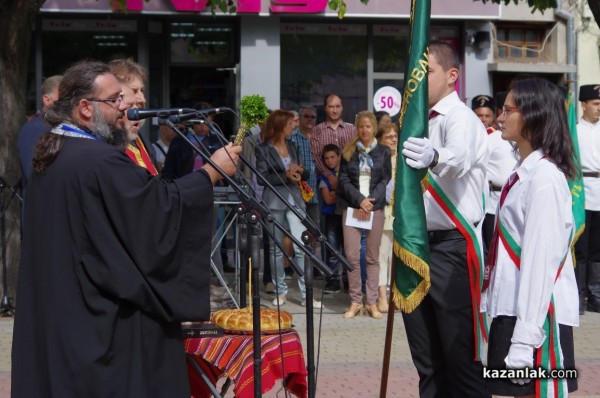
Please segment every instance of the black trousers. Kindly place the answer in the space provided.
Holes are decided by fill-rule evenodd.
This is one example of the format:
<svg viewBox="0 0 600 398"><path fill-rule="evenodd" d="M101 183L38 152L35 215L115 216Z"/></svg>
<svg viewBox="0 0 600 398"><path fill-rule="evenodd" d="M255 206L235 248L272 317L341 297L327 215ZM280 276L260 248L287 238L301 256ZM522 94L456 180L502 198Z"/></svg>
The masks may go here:
<svg viewBox="0 0 600 398"><path fill-rule="evenodd" d="M586 224L585 229L575 245L576 265L575 269L580 297L580 307L587 295L589 305L600 311L600 211L592 211L586 210Z"/></svg>
<svg viewBox="0 0 600 398"><path fill-rule="evenodd" d="M475 358L470 288L466 257L466 241L457 233L442 241L430 241L430 267L431 287L428 294L420 305L410 314L403 313L403 317L412 358L419 375L419 390L421 398L491 398L490 394L486 392L481 361L476 363Z"/></svg>

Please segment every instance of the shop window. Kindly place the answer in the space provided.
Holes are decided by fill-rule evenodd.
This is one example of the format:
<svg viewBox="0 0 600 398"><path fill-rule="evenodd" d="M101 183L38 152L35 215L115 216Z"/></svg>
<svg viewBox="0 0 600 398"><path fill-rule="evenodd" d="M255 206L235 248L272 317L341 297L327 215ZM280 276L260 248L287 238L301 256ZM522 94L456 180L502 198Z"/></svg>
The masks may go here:
<svg viewBox="0 0 600 398"><path fill-rule="evenodd" d="M137 52L137 21L125 20L116 21L76 19L44 19L42 26L43 30L42 41L43 69L42 76L46 77L57 74L62 74L71 64L82 59L92 59L107 62L113 59L131 57L135 59Z"/></svg>
<svg viewBox="0 0 600 398"><path fill-rule="evenodd" d="M543 43L545 33L545 29L540 28L522 27L498 27L496 31L496 37L497 41L496 50L496 57L503 60L515 62L527 62L542 59Z"/></svg>
<svg viewBox="0 0 600 398"><path fill-rule="evenodd" d="M188 64L215 65L232 64L234 55L233 46L233 34L234 30L231 25L208 25L203 23L187 22L173 22L170 24L171 56L171 62L174 64Z"/></svg>
<svg viewBox="0 0 600 398"><path fill-rule="evenodd" d="M373 68L374 72L387 73L404 73L405 71L409 47L409 26L408 25L374 25L373 30L373 60L374 64Z"/></svg>
<svg viewBox="0 0 600 398"><path fill-rule="evenodd" d="M307 23L282 23L281 31L281 107L294 110L304 105L312 105L321 111L324 95L331 93L337 93L342 100L344 109L343 120L354 123L354 114L367 108L367 70L368 48L366 25L327 24ZM323 113L319 111L319 119L323 119Z"/></svg>

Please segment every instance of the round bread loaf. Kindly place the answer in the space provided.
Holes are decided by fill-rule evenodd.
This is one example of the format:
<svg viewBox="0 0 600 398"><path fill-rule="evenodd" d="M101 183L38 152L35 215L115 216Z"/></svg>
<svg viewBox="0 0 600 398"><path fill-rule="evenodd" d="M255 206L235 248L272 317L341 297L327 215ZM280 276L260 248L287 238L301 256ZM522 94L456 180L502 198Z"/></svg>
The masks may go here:
<svg viewBox="0 0 600 398"><path fill-rule="evenodd" d="M214 312L211 317L211 322L221 327L226 330L237 331L253 331L253 326L252 311L251 307L237 309L225 309ZM261 308L260 314L261 322L261 331L274 331L280 329L288 329L292 327L292 315L288 312L284 311L280 311L281 327L278 320L278 313L276 309L270 308Z"/></svg>

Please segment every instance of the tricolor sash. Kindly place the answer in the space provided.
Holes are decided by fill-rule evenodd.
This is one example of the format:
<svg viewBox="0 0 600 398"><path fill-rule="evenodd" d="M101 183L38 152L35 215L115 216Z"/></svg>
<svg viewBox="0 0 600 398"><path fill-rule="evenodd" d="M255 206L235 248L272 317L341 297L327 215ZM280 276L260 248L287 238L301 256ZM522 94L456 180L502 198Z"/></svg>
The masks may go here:
<svg viewBox="0 0 600 398"><path fill-rule="evenodd" d="M475 355L475 360L481 361L484 344L487 342L487 334L488 330L487 321L484 313L480 311L480 305L483 277L483 253L480 238L476 232L474 226L461 214L456 206L444 192L431 175L428 178L427 190L435 201L449 218L450 218L465 239L467 244L467 265L469 273L471 296L471 301L473 320L473 328Z"/></svg>
<svg viewBox="0 0 600 398"><path fill-rule="evenodd" d="M129 144L126 149L126 153L131 160L138 165L145 168L149 171L151 175L156 176L158 173L150 158L140 137L139 136L134 139L136 146Z"/></svg>
<svg viewBox="0 0 600 398"><path fill-rule="evenodd" d="M561 369L564 367L560 342L559 326L555 316L554 298L552 294L550 301L548 312L543 327L546 337L543 343L537 350L535 362L535 367L540 367L549 371L553 369ZM535 394L536 398L562 398L567 396L568 392L566 379L555 379L539 378L535 380ZM503 245L506 249L510 258L520 271L520 264L521 248L502 223L499 216L497 221L499 238ZM567 252L564 256L555 278L556 283L564 266L568 253L568 248ZM570 237L572 241L573 233Z"/></svg>

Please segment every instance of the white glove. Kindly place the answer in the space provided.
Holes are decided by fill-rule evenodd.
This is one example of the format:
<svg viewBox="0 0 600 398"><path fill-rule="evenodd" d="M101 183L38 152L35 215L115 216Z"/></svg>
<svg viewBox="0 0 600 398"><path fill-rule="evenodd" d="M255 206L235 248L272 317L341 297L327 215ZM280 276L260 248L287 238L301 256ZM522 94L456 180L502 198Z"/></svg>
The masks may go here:
<svg viewBox="0 0 600 398"><path fill-rule="evenodd" d="M411 168L420 169L427 168L433 161L435 152L431 142L428 138L423 138L409 137L403 144L402 154L407 157L406 162Z"/></svg>
<svg viewBox="0 0 600 398"><path fill-rule="evenodd" d="M513 342L510 347L508 354L504 361L506 365L507 369L516 369L533 368L534 364L533 353L534 351L534 347L525 344ZM531 381L528 379L511 379L511 383L512 382L516 384L523 385Z"/></svg>

